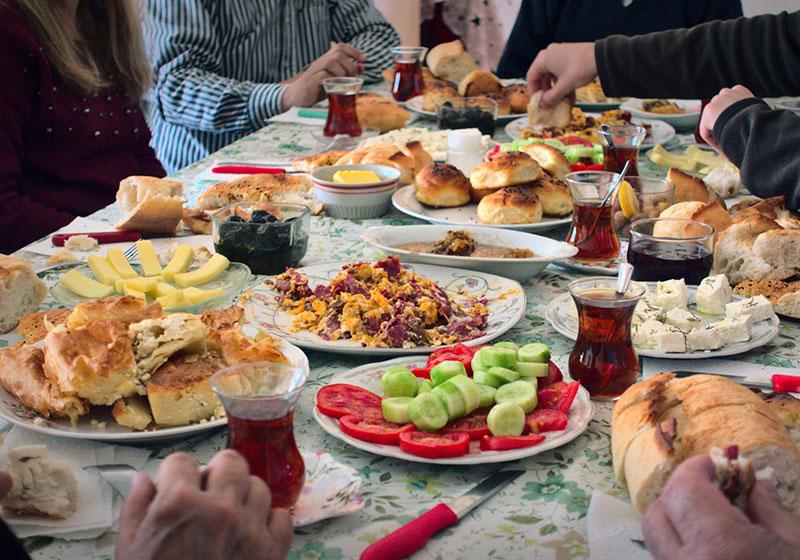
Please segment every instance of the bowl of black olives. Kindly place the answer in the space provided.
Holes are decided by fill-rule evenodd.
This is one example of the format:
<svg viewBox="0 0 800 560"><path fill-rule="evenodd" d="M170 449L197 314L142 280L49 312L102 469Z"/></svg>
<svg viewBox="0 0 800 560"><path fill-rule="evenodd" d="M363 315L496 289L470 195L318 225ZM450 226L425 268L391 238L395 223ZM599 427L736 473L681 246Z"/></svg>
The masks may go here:
<svg viewBox="0 0 800 560"><path fill-rule="evenodd" d="M212 217L212 238L216 252L225 256L231 261L246 264L254 274L267 275L280 274L288 267L295 267L306 254L310 232L310 210L306 206L290 204L242 202L230 205L219 210Z"/></svg>
<svg viewBox="0 0 800 560"><path fill-rule="evenodd" d="M498 108L495 101L487 97L468 97L452 99L437 105L437 121L440 129L455 129L478 128L482 134L492 136L495 131Z"/></svg>

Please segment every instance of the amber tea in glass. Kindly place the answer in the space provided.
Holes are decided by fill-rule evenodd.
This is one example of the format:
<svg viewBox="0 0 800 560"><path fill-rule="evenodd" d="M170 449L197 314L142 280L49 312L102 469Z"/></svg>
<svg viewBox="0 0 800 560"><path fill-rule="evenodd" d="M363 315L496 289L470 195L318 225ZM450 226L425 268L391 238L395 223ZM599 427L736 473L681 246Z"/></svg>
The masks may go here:
<svg viewBox="0 0 800 560"><path fill-rule="evenodd" d="M617 182L618 174L602 171L573 172L566 176L566 181L570 188L573 200L573 214L571 226L565 241L580 249L574 259L588 262L596 262L618 258L620 251L620 242L613 225L613 198L602 204L609 188Z"/></svg>
<svg viewBox="0 0 800 560"><path fill-rule="evenodd" d="M392 87L392 93L394 98L398 101L404 101L423 94L423 80L421 62L425 55L427 49L423 47L414 47L402 46L391 49L396 60L395 71Z"/></svg>
<svg viewBox="0 0 800 560"><path fill-rule="evenodd" d="M601 135L603 147L604 169L609 172L620 173L624 167L626 162L630 161L627 175L638 176L638 158L641 145L646 136L646 128L634 125L613 125L608 127L611 134L613 146L609 145L606 138Z"/></svg>
<svg viewBox="0 0 800 560"><path fill-rule="evenodd" d="M334 137L338 135L345 135L353 137L361 136L362 132L356 109L357 96L363 83L362 78L353 78L345 77L341 78L328 78L322 81L329 101L327 118L323 134L328 137Z"/></svg>

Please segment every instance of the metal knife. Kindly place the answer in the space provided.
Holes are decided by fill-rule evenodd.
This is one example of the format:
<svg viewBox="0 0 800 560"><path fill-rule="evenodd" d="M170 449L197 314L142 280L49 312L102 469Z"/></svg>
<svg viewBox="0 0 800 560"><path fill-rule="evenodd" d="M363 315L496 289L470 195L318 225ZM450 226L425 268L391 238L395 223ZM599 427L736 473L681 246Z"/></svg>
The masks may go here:
<svg viewBox="0 0 800 560"><path fill-rule="evenodd" d="M683 378L690 377L694 375L712 375L729 379L744 386L772 390L773 388L771 381L766 381L748 380L747 376L721 374L710 372L677 371L676 371L674 371L676 378Z"/></svg>
<svg viewBox="0 0 800 560"><path fill-rule="evenodd" d="M455 524L475 508L482 504L507 485L512 482L525 472L524 470L504 470L491 475L460 497L448 504L440 503L416 519L404 525L366 548L360 556L360 560L399 560L407 557L423 547L432 536L442 530Z"/></svg>

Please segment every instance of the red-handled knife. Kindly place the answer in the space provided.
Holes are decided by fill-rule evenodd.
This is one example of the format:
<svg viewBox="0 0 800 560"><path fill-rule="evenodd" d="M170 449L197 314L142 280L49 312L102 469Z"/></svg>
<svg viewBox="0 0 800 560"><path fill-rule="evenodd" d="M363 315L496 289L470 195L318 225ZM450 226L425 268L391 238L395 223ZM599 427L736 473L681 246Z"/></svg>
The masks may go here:
<svg viewBox="0 0 800 560"><path fill-rule="evenodd" d="M212 168L211 171L218 174L282 174L280 173L292 174L303 173L299 171L289 170L284 168L276 167L265 167L246 165L220 165Z"/></svg>
<svg viewBox="0 0 800 560"><path fill-rule="evenodd" d="M131 231L110 231L108 232L81 232L56 234L52 236L51 240L53 245L59 247L63 246L68 239L74 236L83 235L94 238L101 244L111 243L130 242L136 241L142 238L142 233Z"/></svg>
<svg viewBox="0 0 800 560"><path fill-rule="evenodd" d="M468 513L491 497L522 474L524 470L503 470L492 475L449 504L441 503L417 518L370 545L362 553L359 560L400 560L409 556L423 547L432 536L442 530L455 524Z"/></svg>
<svg viewBox="0 0 800 560"><path fill-rule="evenodd" d="M778 393L800 393L800 376L790 375L774 374L772 377L773 390Z"/></svg>

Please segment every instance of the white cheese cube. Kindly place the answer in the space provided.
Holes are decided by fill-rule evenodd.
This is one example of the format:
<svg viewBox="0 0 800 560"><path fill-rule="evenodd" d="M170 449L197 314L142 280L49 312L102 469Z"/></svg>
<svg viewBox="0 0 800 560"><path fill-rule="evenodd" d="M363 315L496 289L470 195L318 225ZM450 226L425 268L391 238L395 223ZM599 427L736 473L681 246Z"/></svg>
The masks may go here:
<svg viewBox="0 0 800 560"><path fill-rule="evenodd" d="M661 320L664 318L664 313L662 309L654 305L650 302L643 299L637 303L632 320L634 325L643 323L650 319Z"/></svg>
<svg viewBox="0 0 800 560"><path fill-rule="evenodd" d="M713 328L713 324L702 328L696 328L687 334L687 344L690 350L715 350L724 346L724 342L719 332Z"/></svg>
<svg viewBox="0 0 800 560"><path fill-rule="evenodd" d="M634 346L641 347L651 347L655 345L654 335L664 327L664 325L655 319L648 319L643 322L632 326L632 339Z"/></svg>
<svg viewBox="0 0 800 560"><path fill-rule="evenodd" d="M686 352L686 335L676 328L670 325L663 325L663 328L655 334L656 349L661 352L669 353Z"/></svg>
<svg viewBox="0 0 800 560"><path fill-rule="evenodd" d="M726 318L736 318L746 314L751 317L754 323L774 317L775 315L773 307L769 300L763 294L753 297L729 303L725 306Z"/></svg>
<svg viewBox="0 0 800 560"><path fill-rule="evenodd" d="M718 332L722 338L725 344L737 342L745 342L751 339L752 333L752 328L753 320L751 316L747 315L743 315L735 318L731 318L711 324L714 330Z"/></svg>
<svg viewBox="0 0 800 560"><path fill-rule="evenodd" d="M655 304L665 310L682 307L686 308L688 304L688 291L683 279L671 280L657 283L657 287L655 300Z"/></svg>
<svg viewBox="0 0 800 560"><path fill-rule="evenodd" d="M707 277L702 281L697 290L696 295L696 302L697 310L702 313L716 315L721 315L725 313L725 305L729 303L732 295L732 290L727 278L724 274L720 274Z"/></svg>
<svg viewBox="0 0 800 560"><path fill-rule="evenodd" d="M691 311L681 308L675 308L666 312L665 318L665 322L670 325L685 333L689 332L699 325L699 320Z"/></svg>

